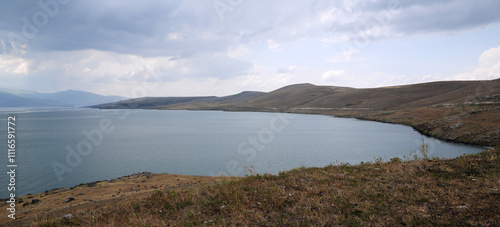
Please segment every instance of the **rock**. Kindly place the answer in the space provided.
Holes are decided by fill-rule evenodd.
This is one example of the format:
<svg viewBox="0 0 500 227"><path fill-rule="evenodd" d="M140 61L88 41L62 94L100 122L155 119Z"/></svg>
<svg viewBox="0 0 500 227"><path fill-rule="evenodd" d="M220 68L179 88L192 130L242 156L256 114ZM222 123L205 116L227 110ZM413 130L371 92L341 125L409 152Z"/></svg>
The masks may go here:
<svg viewBox="0 0 500 227"><path fill-rule="evenodd" d="M64 202L64 203L68 203L73 201L76 199L72 198L67 198Z"/></svg>
<svg viewBox="0 0 500 227"><path fill-rule="evenodd" d="M73 219L73 215L71 214L67 214L63 216L63 218L69 220Z"/></svg>
<svg viewBox="0 0 500 227"><path fill-rule="evenodd" d="M23 203L24 201L21 197L18 201L18 203Z"/></svg>
<svg viewBox="0 0 500 227"><path fill-rule="evenodd" d="M28 202L25 202L23 205L23 207L27 206L31 203Z"/></svg>
<svg viewBox="0 0 500 227"><path fill-rule="evenodd" d="M34 204L41 202L39 199L33 199L31 203Z"/></svg>

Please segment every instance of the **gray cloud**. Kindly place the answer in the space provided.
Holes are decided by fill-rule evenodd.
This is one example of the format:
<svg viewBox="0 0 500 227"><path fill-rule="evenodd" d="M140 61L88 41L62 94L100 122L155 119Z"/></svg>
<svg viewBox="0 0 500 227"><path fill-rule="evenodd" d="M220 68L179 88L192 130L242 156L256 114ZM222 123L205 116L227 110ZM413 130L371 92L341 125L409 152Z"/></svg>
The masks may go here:
<svg viewBox="0 0 500 227"><path fill-rule="evenodd" d="M425 5L411 5L402 9L400 13L394 18L393 27L396 32L401 32L410 34L434 32L455 32L468 29L481 28L493 23L500 23L500 15L497 10L500 9L500 1L475 1L457 0L455 1L437 1L429 7Z"/></svg>
<svg viewBox="0 0 500 227"><path fill-rule="evenodd" d="M94 49L151 56L175 56L188 57L199 52L215 52L222 51L234 44L235 40L242 43L257 42L270 38L282 42L290 42L307 37L322 37L347 33L355 34L374 17L390 8L390 4L398 6L397 14L391 17L387 27L391 33L385 35L426 33L431 32L453 32L465 29L478 28L500 21L500 14L496 13L500 6L500 1L474 1L460 0L434 1L430 0L420 1L403 0L375 1L362 0L354 1L319 1L305 2L275 1L245 1L225 14L225 21L220 21L210 1L164 1L158 0L140 1L71 1L67 4L61 5L57 15L50 19L49 23L38 32L37 37L30 40L29 47L31 51L42 51L59 50L66 51L88 49ZM0 39L7 40L6 34L10 31L20 35L23 24L21 17L31 19L35 13L42 10L37 1L4 1L1 8ZM320 23L321 15L330 11L334 19L324 24ZM176 40L168 40L169 33L178 33L180 38Z"/></svg>
<svg viewBox="0 0 500 227"><path fill-rule="evenodd" d="M474 29L480 29L500 22L500 1L492 0L438 0L342 0L284 1L242 0L240 4L230 5L227 0L177 0L172 1L156 0L88 0L84 1L71 0L66 4L59 4L55 14L42 26L35 26L38 32L30 37L24 37L28 41L24 52L16 52L16 56L30 63L26 66L11 60L20 67L14 69L9 64L0 76L26 69L29 73L22 76L30 79L23 83L35 86L49 80L46 86L86 82L91 85L120 82L130 83L141 79L141 65L153 64L162 67L159 74L164 81L179 81L185 78L200 81L207 78L225 79L257 73L264 78L268 73L289 74L291 78L296 75L287 66L295 65L304 66L287 58L292 53L297 60L302 57L305 65L318 51L318 71L324 72L331 69L321 63L322 59L342 54L333 48L319 54L324 43L329 46L356 41L360 33L372 32L369 41L374 41L412 35L434 33L454 34ZM11 36L23 37L23 29L27 20L33 24L33 16L45 12L38 2L55 2L64 0L0 0L0 55L11 57L14 50L10 44ZM232 9L224 13L222 21L213 5L214 1L221 1ZM305 50L286 50L289 46L302 41L316 50L310 52ZM377 31L368 31L378 18L384 19ZM282 68L263 68L274 63L270 56L278 56L276 60ZM249 83L259 84L261 80L248 79ZM235 54L234 50L240 47L245 51ZM330 62L342 62L334 59Z"/></svg>

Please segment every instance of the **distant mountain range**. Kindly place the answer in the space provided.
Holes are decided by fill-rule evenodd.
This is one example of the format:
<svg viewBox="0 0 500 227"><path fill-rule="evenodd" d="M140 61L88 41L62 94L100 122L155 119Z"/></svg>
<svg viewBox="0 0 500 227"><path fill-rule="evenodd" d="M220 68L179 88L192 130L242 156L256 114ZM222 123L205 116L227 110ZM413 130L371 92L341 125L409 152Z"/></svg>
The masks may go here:
<svg viewBox="0 0 500 227"><path fill-rule="evenodd" d="M10 89L0 88L0 107L82 107L118 101L126 99L126 97L116 96L104 96L84 91L70 90L54 93L40 93L26 90Z"/></svg>

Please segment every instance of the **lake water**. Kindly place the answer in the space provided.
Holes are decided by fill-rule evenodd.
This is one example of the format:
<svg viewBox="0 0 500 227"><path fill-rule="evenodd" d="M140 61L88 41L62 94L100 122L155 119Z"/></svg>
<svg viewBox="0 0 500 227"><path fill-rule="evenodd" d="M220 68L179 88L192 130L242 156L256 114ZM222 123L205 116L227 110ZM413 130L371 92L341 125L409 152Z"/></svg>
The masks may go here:
<svg viewBox="0 0 500 227"><path fill-rule="evenodd" d="M0 174L0 197L4 198L8 196L7 186L9 179L7 165L7 116L16 115L17 156L16 195L39 193L52 188L76 186L81 183L110 179L145 171L159 173L218 176L222 175L241 176L249 174L248 169L261 173L277 174L282 171L303 166L310 167L347 162L351 164L374 161L374 157L381 157L387 161L394 157L408 158L410 151L417 149L423 137L429 145L432 157L451 158L461 155L481 152L483 148L450 143L423 136L409 127L399 125L315 115L242 112L196 111L63 109L0 109L0 138L3 138L1 162L4 174Z"/></svg>

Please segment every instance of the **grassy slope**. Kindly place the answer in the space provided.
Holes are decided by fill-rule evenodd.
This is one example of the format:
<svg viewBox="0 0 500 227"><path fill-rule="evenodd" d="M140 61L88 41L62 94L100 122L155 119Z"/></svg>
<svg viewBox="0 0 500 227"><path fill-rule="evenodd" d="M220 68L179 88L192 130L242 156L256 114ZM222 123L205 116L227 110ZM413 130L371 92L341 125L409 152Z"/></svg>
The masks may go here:
<svg viewBox="0 0 500 227"><path fill-rule="evenodd" d="M56 217L47 217L33 224L40 226L85 225L98 226L110 225L121 226L152 226L177 225L181 226L200 225L260 225L265 226L288 225L296 226L301 225L312 226L361 225L448 225L452 226L471 225L496 226L500 225L500 150L496 149L476 155L465 156L450 160L439 160L403 162L395 160L388 163L371 163L354 166L346 165L317 168L299 168L273 176L269 175L261 176L257 175L200 187L158 190L146 198L119 203L111 207L92 210L76 214L72 220Z"/></svg>
<svg viewBox="0 0 500 227"><path fill-rule="evenodd" d="M6 209L9 204L5 203L1 206L0 217L0 226L22 226L33 221L35 218L47 215L60 216L70 213L74 213L99 207L113 206L116 201L127 201L148 196L157 189L185 187L195 187L205 184L211 184L227 178L216 177L200 176L172 175L173 174L155 174L144 172L107 181L102 181L78 185L70 188L62 188L45 191L47 192L31 195L27 195L16 198L17 202L15 220L13 220L7 217L8 212ZM33 204L32 199L38 199L40 202ZM69 202L64 202L69 198L74 198Z"/></svg>

